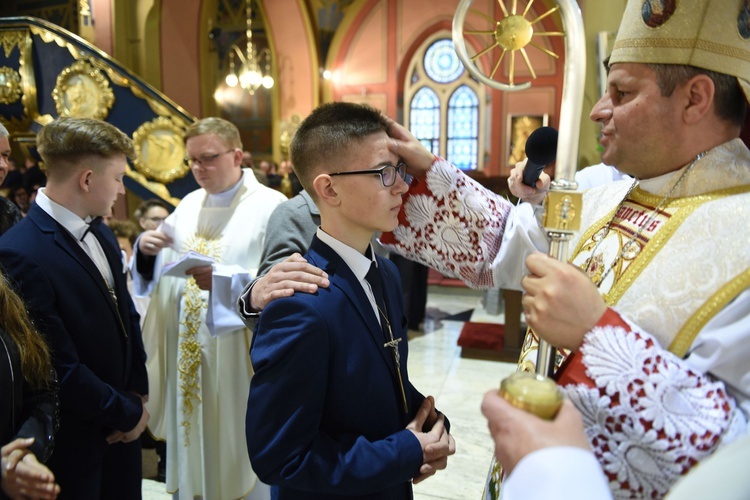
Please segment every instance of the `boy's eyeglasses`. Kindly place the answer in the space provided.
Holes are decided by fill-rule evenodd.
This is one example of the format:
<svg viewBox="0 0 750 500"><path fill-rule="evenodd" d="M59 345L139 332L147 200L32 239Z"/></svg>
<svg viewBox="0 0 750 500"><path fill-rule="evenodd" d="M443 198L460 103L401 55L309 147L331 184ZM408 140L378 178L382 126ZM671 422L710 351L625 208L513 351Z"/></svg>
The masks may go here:
<svg viewBox="0 0 750 500"><path fill-rule="evenodd" d="M388 165L375 169L348 171L328 174L331 176L348 175L363 175L367 174L372 175L379 175L383 187L390 187L395 184L397 176L404 180L406 176L406 165L404 162L400 162L396 165Z"/></svg>

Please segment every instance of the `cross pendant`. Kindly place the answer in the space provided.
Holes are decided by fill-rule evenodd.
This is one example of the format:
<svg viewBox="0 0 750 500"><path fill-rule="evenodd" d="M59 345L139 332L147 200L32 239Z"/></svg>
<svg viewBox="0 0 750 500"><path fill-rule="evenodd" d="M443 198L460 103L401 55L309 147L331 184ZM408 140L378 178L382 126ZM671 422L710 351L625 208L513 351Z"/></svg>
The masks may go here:
<svg viewBox="0 0 750 500"><path fill-rule="evenodd" d="M405 389L401 373L400 364L400 354L398 350L398 345L402 340L402 338L394 338L390 323L386 314L378 306L377 308L382 317L388 332L388 338L391 339L382 345L387 348L391 348L397 375L400 390L402 398L402 402L405 414L409 414L408 404L405 392Z"/></svg>
<svg viewBox="0 0 750 500"><path fill-rule="evenodd" d="M400 354L398 350L398 344L402 339L400 338L394 339L389 327L389 332L392 339L382 345L392 349L392 353L396 369L399 386L402 397L402 402L405 413L409 413L407 400L400 367Z"/></svg>
<svg viewBox="0 0 750 500"><path fill-rule="evenodd" d="M383 344L384 347L392 348L393 355L396 365L400 367L400 354L398 350L398 343L402 340L401 338L395 339L392 338L391 340Z"/></svg>

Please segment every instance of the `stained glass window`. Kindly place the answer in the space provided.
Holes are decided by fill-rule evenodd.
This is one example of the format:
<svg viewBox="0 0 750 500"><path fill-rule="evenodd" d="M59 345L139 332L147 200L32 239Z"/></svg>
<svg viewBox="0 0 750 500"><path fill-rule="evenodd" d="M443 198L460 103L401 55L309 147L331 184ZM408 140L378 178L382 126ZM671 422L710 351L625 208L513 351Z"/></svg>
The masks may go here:
<svg viewBox="0 0 750 500"><path fill-rule="evenodd" d="M435 91L427 87L422 87L414 96L411 102L410 125L410 130L415 137L429 150L434 154L440 155L440 102Z"/></svg>
<svg viewBox="0 0 750 500"><path fill-rule="evenodd" d="M447 160L456 166L464 170L472 170L477 168L478 148L479 101L475 92L465 84L455 90L448 101Z"/></svg>
<svg viewBox="0 0 750 500"><path fill-rule="evenodd" d="M446 39L441 39L432 44L426 51L424 59L424 67L425 71L430 78L436 82L441 83L449 83L459 78L464 71L464 68L456 54L452 40Z"/></svg>
<svg viewBox="0 0 750 500"><path fill-rule="evenodd" d="M485 95L482 87L469 75L456 55L452 41L449 37L441 34L425 41L410 63L404 83L404 99L406 123L413 135L434 154L445 158L458 167L465 170L481 169L484 147L482 119Z"/></svg>

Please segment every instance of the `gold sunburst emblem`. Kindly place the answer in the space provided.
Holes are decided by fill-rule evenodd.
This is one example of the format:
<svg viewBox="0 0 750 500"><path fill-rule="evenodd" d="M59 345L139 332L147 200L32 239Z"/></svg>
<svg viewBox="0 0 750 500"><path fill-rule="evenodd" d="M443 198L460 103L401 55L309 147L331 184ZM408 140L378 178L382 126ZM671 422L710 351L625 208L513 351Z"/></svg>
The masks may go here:
<svg viewBox="0 0 750 500"><path fill-rule="evenodd" d="M506 7L507 0L496 0L499 10L490 8L490 13L470 8L472 0L462 0L457 11L453 27L453 37L459 57L472 75L485 84L505 90L518 90L529 87L529 82L519 85L516 82L517 61L515 56L519 53L532 79L538 78L528 54L527 47L531 46L556 59L560 56L535 41L535 37L565 37L564 32L541 30L541 21L560 9L556 6L530 20L529 15L534 13L531 8L535 0L529 0L521 11L518 0L510 0L510 8ZM507 55L509 60L508 84L498 81L495 77ZM465 29L467 14L472 14L474 22L481 23L481 18L490 25L484 29ZM471 55L467 52L466 36L471 36L480 50ZM477 65L480 60L484 62L481 67L491 68L487 74L481 71Z"/></svg>

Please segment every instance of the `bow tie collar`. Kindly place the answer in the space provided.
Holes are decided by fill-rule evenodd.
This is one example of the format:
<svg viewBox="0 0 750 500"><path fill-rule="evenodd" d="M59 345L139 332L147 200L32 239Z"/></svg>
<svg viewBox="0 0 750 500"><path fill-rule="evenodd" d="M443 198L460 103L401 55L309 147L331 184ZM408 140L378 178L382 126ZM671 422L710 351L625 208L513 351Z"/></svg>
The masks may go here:
<svg viewBox="0 0 750 500"><path fill-rule="evenodd" d="M80 241L83 241L88 233L94 231L98 231L100 226L104 219L100 216L91 220L88 224L83 234L80 239Z"/></svg>

